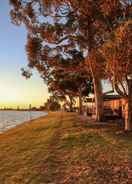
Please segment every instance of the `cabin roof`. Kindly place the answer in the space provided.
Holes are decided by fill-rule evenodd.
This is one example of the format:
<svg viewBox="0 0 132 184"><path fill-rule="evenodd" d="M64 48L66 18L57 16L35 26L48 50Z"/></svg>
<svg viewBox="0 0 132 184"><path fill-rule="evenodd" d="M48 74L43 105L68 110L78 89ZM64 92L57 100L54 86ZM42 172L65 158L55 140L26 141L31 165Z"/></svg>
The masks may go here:
<svg viewBox="0 0 132 184"><path fill-rule="evenodd" d="M105 101L110 100L114 100L121 99L123 98L119 95L104 95L104 100L107 100Z"/></svg>
<svg viewBox="0 0 132 184"><path fill-rule="evenodd" d="M124 98L119 95L104 95L104 101L116 100L121 99ZM85 100L88 102L94 102L95 101L94 97L92 98L93 97L89 97Z"/></svg>

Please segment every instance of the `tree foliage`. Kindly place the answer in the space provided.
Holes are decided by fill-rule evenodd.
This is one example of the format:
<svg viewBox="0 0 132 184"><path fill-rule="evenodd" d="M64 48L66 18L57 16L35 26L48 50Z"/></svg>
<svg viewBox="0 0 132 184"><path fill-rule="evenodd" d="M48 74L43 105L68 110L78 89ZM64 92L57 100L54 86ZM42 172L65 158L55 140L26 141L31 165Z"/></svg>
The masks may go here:
<svg viewBox="0 0 132 184"><path fill-rule="evenodd" d="M110 75L108 75L112 82L115 88L120 95L124 97L128 97L128 88L127 84L130 77L131 79L132 75L132 21L130 20L128 20L121 24L114 33L112 40L105 44L102 48L102 52L105 57L107 62L106 67L107 73Z"/></svg>
<svg viewBox="0 0 132 184"><path fill-rule="evenodd" d="M132 1L130 0L76 0L22 0L9 0L12 6L11 15L13 23L17 25L24 24L26 27L28 32L26 49L29 61L28 66L31 68L36 68L47 83L51 91L59 91L72 92L76 89L77 80L82 89L83 84L80 78L78 80L77 76L82 77L82 67L84 73L86 72L89 77L87 81L93 79L94 87L96 107L99 117L101 117L103 111L101 112L103 102L102 91L100 80L103 78L109 77L115 81L114 84L120 83L120 85L114 85L120 93L120 86L124 91L124 87L120 81L120 80L124 81L125 73L129 74L131 70L131 27L127 25L132 16ZM87 69L81 65L80 64L74 65L73 58L77 62L73 52L75 50L83 53ZM65 63L69 64L70 59L73 63L73 71L71 64L68 69ZM107 47L102 51L102 47ZM128 54L124 54L126 49ZM123 76L120 76L121 72L123 72ZM60 64L63 60L63 65ZM115 43L111 43L113 40ZM126 40L130 39L130 41Z"/></svg>

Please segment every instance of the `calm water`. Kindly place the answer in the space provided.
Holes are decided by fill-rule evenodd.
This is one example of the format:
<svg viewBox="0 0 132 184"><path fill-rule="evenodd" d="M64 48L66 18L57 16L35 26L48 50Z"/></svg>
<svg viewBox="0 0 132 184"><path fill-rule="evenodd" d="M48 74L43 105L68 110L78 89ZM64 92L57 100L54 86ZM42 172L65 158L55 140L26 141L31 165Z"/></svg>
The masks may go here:
<svg viewBox="0 0 132 184"><path fill-rule="evenodd" d="M32 112L24 111L0 111L0 132L2 132L10 128L15 127L15 126L20 124L26 121L31 120L44 116L48 115L47 114L46 112L38 111L30 111Z"/></svg>

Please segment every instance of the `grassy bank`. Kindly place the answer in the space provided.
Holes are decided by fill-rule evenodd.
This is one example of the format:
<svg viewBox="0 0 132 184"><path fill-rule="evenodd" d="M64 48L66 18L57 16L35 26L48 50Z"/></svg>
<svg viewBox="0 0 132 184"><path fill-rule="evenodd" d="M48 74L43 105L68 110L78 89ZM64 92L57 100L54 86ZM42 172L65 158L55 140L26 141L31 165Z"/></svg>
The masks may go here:
<svg viewBox="0 0 132 184"><path fill-rule="evenodd" d="M127 184L132 183L132 135L127 135L122 132L117 125L113 124L106 125L89 122L90 121L84 119L73 113L50 113L48 116L19 126L0 135L0 184L120 184L118 183Z"/></svg>

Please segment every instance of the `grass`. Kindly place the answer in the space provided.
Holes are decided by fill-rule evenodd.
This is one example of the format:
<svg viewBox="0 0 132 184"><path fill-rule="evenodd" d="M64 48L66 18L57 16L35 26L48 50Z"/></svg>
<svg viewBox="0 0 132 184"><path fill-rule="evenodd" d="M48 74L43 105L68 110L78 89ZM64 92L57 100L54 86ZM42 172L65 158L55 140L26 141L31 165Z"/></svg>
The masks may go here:
<svg viewBox="0 0 132 184"><path fill-rule="evenodd" d="M120 129L116 123L107 124L95 123L81 117L74 113L50 113L47 117L41 118L19 126L10 130L0 135L0 184L120 184L118 183L127 184L132 184L132 133L126 134Z"/></svg>

